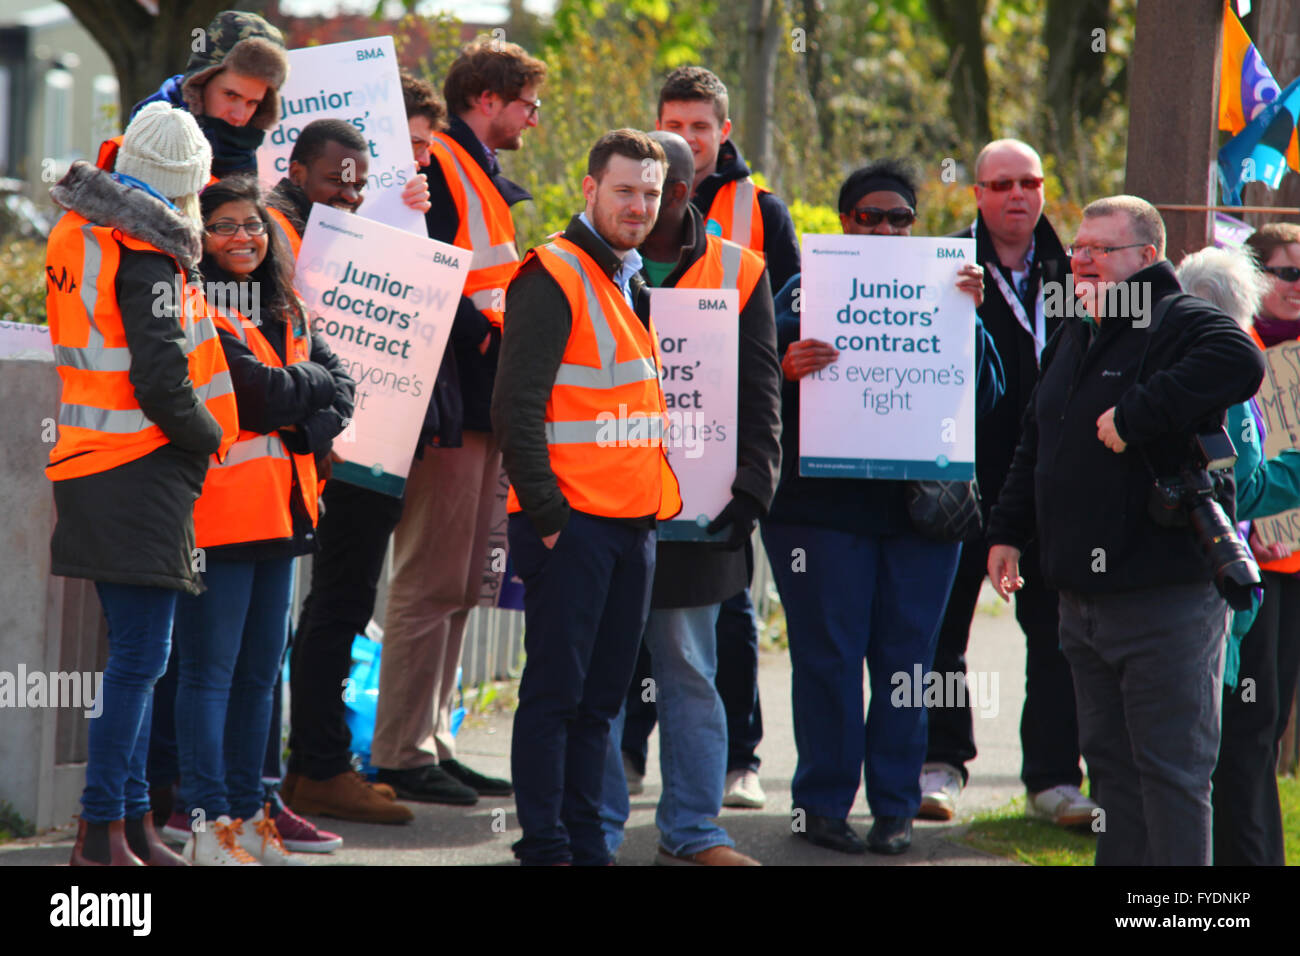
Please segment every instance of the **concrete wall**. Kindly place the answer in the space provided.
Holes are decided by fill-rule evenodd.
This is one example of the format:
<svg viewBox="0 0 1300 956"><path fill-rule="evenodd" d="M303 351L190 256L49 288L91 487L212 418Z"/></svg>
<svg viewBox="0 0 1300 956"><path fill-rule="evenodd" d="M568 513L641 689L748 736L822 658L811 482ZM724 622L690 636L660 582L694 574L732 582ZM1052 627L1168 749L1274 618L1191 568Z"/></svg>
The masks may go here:
<svg viewBox="0 0 1300 956"><path fill-rule="evenodd" d="M28 672L101 671L106 655L104 621L90 583L50 577L49 541L55 519L51 487L43 472L52 443L42 440L58 411L59 381L51 360L0 358L0 670L16 679L21 668ZM65 822L75 813L83 784L88 722L81 708L6 706L0 708L0 800L9 802L22 817L42 828ZM22 704L27 702L25 686L17 689Z"/></svg>

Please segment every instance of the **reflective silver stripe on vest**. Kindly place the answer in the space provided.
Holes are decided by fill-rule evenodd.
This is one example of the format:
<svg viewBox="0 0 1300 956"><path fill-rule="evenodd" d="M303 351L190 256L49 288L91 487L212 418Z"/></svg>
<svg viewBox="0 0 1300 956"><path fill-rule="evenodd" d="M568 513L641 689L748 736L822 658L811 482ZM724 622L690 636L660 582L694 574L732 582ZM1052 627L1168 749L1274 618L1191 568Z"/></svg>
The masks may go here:
<svg viewBox="0 0 1300 956"><path fill-rule="evenodd" d="M217 337L217 332L215 324L211 317L206 315L194 317L187 324L185 331L187 344L186 349L187 355L191 353L206 341Z"/></svg>
<svg viewBox="0 0 1300 956"><path fill-rule="evenodd" d="M496 303L498 289L483 289L473 293L469 297L476 307L481 311L492 309L500 311L500 307L504 303Z"/></svg>
<svg viewBox="0 0 1300 956"><path fill-rule="evenodd" d="M723 272L721 289L738 289L739 272L743 253L741 245L731 241L722 240L721 257Z"/></svg>
<svg viewBox="0 0 1300 956"><path fill-rule="evenodd" d="M210 464L210 468L223 468L243 464L263 458L285 459L289 457L279 436L275 434L268 434L237 442L232 446L223 462Z"/></svg>
<svg viewBox="0 0 1300 956"><path fill-rule="evenodd" d="M64 403L60 408L59 424L66 426L84 428L106 433L119 434L133 434L153 427L153 423L140 409L112 410L83 405L75 405Z"/></svg>
<svg viewBox="0 0 1300 956"><path fill-rule="evenodd" d="M732 231L731 240L747 248L751 246L752 210L755 191L755 186L751 179L746 178L737 182L733 200Z"/></svg>
<svg viewBox="0 0 1300 956"><path fill-rule="evenodd" d="M102 267L102 251L93 231L93 225L88 223L80 227L83 243L83 254L81 300L86 316L88 331L86 347L54 345L55 364L83 370L112 371L130 371L131 359L129 348L123 347L106 348L104 337L95 323L94 315L97 298L97 285Z"/></svg>
<svg viewBox="0 0 1300 956"><path fill-rule="evenodd" d="M451 160L466 196L467 206L466 215L472 250L471 270L478 270L506 263L520 261L514 242L508 242L492 245L481 198L473 182L461 163L453 148L442 143Z"/></svg>
<svg viewBox="0 0 1300 956"><path fill-rule="evenodd" d="M214 374L208 383L195 389L195 394L201 403L205 403L211 399L233 393L233 386L229 371L224 371Z"/></svg>
<svg viewBox="0 0 1300 956"><path fill-rule="evenodd" d="M619 363L615 361L616 341L606 316L586 271L577 257L553 244L548 244L546 248L573 268L582 279L590 321L596 337L600 366L594 367L571 363L561 363L554 384L599 389L607 389L638 382L658 379L658 372L654 360L648 356Z"/></svg>
<svg viewBox="0 0 1300 956"><path fill-rule="evenodd" d="M589 421L566 421L545 423L547 444L590 444L617 445L643 441L648 443L662 439L663 420L659 417L641 416L630 416L621 420L611 416L605 420Z"/></svg>

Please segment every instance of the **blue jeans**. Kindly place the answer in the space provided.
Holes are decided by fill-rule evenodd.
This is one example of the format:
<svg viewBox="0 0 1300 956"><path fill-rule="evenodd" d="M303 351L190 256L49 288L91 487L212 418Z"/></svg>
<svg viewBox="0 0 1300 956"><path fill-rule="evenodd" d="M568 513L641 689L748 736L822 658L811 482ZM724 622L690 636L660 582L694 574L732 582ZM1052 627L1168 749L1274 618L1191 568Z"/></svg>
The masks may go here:
<svg viewBox="0 0 1300 956"><path fill-rule="evenodd" d="M660 755L663 789L656 816L662 848L676 855L691 855L718 845L734 846L726 831L712 820L720 814L727 760L727 721L723 705L714 683L717 667L717 627L720 605L651 611L644 638L650 654L660 729ZM623 829L629 814L627 785L623 769L621 747L624 714L621 710L611 729L606 756L601 805L602 828L609 853L614 854L623 841Z"/></svg>
<svg viewBox="0 0 1300 956"><path fill-rule="evenodd" d="M182 597L177 606L175 629L179 682L176 704L176 732L181 774L180 799L187 813L201 808L210 820L224 814L245 819L255 814L262 803L261 771L271 716L273 692L287 635L293 564L293 558L258 561L227 561L209 557L203 578L208 590L198 597Z"/></svg>
<svg viewBox="0 0 1300 956"><path fill-rule="evenodd" d="M853 534L811 526L764 523L763 538L785 610L792 667L793 720L799 759L792 786L793 805L815 815L846 820L854 800L865 762L866 795L873 816L913 817L920 806L919 776L927 748L926 709L906 695L902 706L893 705L894 675L903 674L911 682L917 665L923 673L931 669L941 621L958 563L961 544L932 541L910 532L884 536ZM867 663L871 689L870 706L864 728L863 658Z"/></svg>
<svg viewBox="0 0 1300 956"><path fill-rule="evenodd" d="M656 532L572 511L553 549L546 549L525 513L511 514L508 529L511 554L525 587L525 665L513 727L511 762L517 810L523 837L512 846L517 858L524 864L604 865L609 862L599 816L603 769L611 721L619 711L629 684L648 611L656 556Z"/></svg>
<svg viewBox="0 0 1300 956"><path fill-rule="evenodd" d="M100 716L90 721L85 788L82 795L83 817L87 822L102 823L142 816L150 810L146 773L154 684L166 668L178 591L165 588L96 582L96 590L108 623L109 658L104 673Z"/></svg>

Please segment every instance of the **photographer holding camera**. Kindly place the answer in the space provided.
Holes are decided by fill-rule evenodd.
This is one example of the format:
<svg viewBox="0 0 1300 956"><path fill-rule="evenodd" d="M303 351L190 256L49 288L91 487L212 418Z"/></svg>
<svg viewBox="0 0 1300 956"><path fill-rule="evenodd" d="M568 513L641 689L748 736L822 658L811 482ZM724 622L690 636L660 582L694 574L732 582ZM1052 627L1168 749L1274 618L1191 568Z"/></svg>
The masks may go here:
<svg viewBox="0 0 1300 956"><path fill-rule="evenodd" d="M1071 251L1074 292L1087 315L1064 322L1043 353L1042 374L1026 412L1020 444L990 523L989 579L1004 600L1019 587L1018 557L1029 539L1038 535L1046 583L1060 591L1061 641L1075 684L1081 745L1097 803L1098 865L1208 865L1211 860L1211 776L1218 753L1223 662L1228 605L1246 600L1259 572L1237 540L1224 537L1235 512L1231 449L1222 430L1225 409L1251 397L1265 375L1262 355L1234 320L1207 302L1183 294L1165 254L1165 228L1155 207L1134 196L1116 196L1089 204Z"/></svg>

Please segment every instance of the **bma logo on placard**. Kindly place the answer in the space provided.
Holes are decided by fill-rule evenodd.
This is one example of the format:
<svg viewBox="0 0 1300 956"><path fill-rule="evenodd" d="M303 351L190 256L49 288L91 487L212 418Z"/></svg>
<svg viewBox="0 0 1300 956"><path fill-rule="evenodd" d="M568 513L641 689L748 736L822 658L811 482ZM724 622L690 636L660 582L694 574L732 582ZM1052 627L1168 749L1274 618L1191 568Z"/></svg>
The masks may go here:
<svg viewBox="0 0 1300 956"><path fill-rule="evenodd" d="M384 51L380 48L365 50L356 50L356 57L358 61L363 61L369 59L384 58Z"/></svg>
<svg viewBox="0 0 1300 956"><path fill-rule="evenodd" d="M963 250L959 249L950 249L941 247L937 249L937 258L965 259Z"/></svg>

